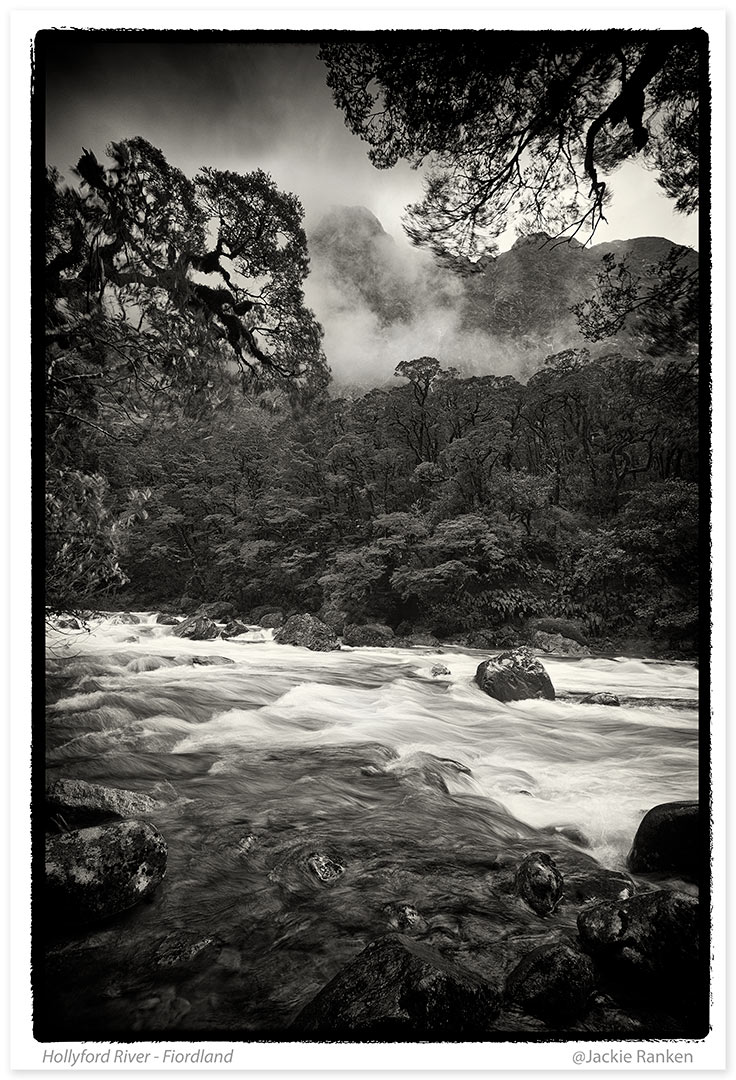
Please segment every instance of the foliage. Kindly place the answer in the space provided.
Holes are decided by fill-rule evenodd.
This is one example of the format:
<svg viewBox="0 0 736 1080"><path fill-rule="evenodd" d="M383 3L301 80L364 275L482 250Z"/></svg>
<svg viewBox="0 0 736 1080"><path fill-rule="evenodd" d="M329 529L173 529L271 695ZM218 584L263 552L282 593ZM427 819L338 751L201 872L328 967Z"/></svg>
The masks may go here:
<svg viewBox="0 0 736 1080"><path fill-rule="evenodd" d="M48 458L50 561L47 595L50 605L62 604L70 589L94 590L125 579L118 565L119 544L111 522L120 520L99 462L102 456L114 460L123 443L141 440L154 419L163 423L173 408L194 420L232 404L237 388L262 394L268 386L295 402L321 395L328 380L319 327L304 303L301 285L309 265L300 203L294 196L279 192L270 178L260 170L245 176L204 167L193 181L168 163L161 152L139 137L109 145L109 163L103 166L91 151L84 150L76 168L78 187L66 187L55 170L48 170L45 222L46 444ZM82 532L90 532L85 553L77 552ZM70 566L66 586L60 565Z"/></svg>
<svg viewBox="0 0 736 1080"><path fill-rule="evenodd" d="M372 34L369 39L323 43L319 55L326 65L328 85L351 130L370 145L369 158L377 168L391 168L400 158L427 168L424 200L409 208L406 227L410 238L452 261L493 250L493 241L516 219L523 231L561 233L571 230L594 233L611 193L603 176L637 153L658 171L660 183L682 212L691 212L697 206L698 110L707 44L700 31L614 32L478 32L460 35L423 34L409 42L390 34Z"/></svg>

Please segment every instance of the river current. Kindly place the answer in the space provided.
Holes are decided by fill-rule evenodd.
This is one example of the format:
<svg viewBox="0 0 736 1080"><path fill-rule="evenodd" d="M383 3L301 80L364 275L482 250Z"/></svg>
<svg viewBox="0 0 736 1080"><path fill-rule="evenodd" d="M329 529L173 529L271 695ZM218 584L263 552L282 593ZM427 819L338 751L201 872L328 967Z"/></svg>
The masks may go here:
<svg viewBox="0 0 736 1080"><path fill-rule="evenodd" d="M47 779L77 779L144 792L161 801L150 819L165 836L169 851L167 876L151 902L89 932L51 934L42 1003L61 1031L108 1034L250 1033L283 1031L296 1013L368 940L401 927L407 905L420 913L425 939L434 945L450 940L478 970L498 939L540 932L528 914L487 903L487 875L535 847L621 870L638 824L646 810L660 802L698 799L697 671L694 665L625 658L542 659L559 697L501 704L482 693L472 680L477 666L490 653L460 648L356 648L324 653L275 644L270 630L255 629L228 641L179 640L150 613L138 613L139 625L119 624L109 615L91 618L88 631L48 631ZM622 698L621 708L581 704L575 696L607 690ZM324 856L343 871L332 881L314 874L314 854ZM184 968L171 961L172 945L185 938L196 950ZM575 827L576 844L556 830ZM450 674L432 674L438 664Z"/></svg>

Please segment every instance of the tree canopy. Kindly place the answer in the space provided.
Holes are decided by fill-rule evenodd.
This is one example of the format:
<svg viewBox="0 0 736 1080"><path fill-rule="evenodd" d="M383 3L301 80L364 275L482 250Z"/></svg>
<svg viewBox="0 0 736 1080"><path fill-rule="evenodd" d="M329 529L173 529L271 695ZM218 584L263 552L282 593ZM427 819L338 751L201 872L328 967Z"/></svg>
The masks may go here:
<svg viewBox="0 0 736 1080"><path fill-rule="evenodd" d="M48 599L52 606L63 605L84 579L92 589L124 580L118 557L127 527L145 511L146 489L132 488L113 507L107 479L98 467L102 445L132 438L150 417L174 404L193 417L231 397L236 388L259 393L270 387L297 399L321 394L330 377L321 345L322 330L305 304L301 286L309 268L302 208L296 196L281 192L262 170L245 175L204 167L193 181L167 162L162 152L140 137L110 144L106 166L85 148L76 168L77 186L66 186L54 168L47 171L45 216L45 315Z"/></svg>
<svg viewBox="0 0 736 1080"><path fill-rule="evenodd" d="M657 174L658 181L681 212L693 212L698 202L699 105L704 76L706 39L700 31L620 32L483 32L423 35L409 41L395 34L375 34L366 39L325 43L319 53L327 68L327 82L351 130L370 145L369 158L377 168L389 168L402 159L427 169L424 199L407 210L406 229L412 240L445 257L475 256L492 249L493 242L513 220L523 229L561 235L594 234L611 194L607 176L628 158L638 154Z"/></svg>

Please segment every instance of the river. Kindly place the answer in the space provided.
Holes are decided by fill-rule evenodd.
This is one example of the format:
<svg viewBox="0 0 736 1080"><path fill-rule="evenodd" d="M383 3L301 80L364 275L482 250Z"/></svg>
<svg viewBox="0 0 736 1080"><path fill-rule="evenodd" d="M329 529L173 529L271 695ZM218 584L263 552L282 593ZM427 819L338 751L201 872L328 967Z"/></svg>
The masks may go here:
<svg viewBox="0 0 736 1080"><path fill-rule="evenodd" d="M48 631L47 779L75 778L152 794L162 805L150 818L166 837L169 850L167 876L151 902L86 933L52 932L40 1003L61 1030L105 1035L225 1031L243 1034L283 1031L295 1014L364 943L402 925L407 905L419 912L426 941L449 941L481 969L499 938L540 933L525 915L489 901L488 876L534 847L621 870L641 816L656 803L698 798L697 670L693 664L622 658L542 659L559 698L501 704L484 695L472 681L477 665L489 653L460 648L360 648L321 653L275 644L270 630L256 629L230 641L179 640L150 613L138 613L139 625L120 624L108 616L94 617L85 631ZM200 945L185 969L165 960L179 934ZM622 707L583 705L574 696L604 690L620 695ZM320 881L309 860L317 853L342 871L334 880ZM567 825L578 830L577 844L551 831ZM450 674L432 675L434 665L444 665Z"/></svg>

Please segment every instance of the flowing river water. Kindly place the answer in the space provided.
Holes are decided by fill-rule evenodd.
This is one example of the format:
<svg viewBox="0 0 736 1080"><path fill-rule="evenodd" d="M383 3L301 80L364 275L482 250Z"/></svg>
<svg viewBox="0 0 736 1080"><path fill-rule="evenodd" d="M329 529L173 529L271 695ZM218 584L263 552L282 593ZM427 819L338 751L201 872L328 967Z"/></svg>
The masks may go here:
<svg viewBox="0 0 736 1080"><path fill-rule="evenodd" d="M275 644L270 630L255 629L231 640L179 640L150 613L138 613L139 625L125 625L106 615L91 619L88 631L48 631L46 751L47 779L79 779L150 794L161 804L149 817L168 843L167 875L151 901L88 931L51 931L39 1007L59 1035L103 1036L227 1032L244 1038L284 1031L297 1012L365 943L393 929L406 929L406 906L417 910L422 938L482 971L511 964L521 943L538 944L550 930L516 898L501 903L491 881L531 850L547 850L567 868L595 864L620 871L642 814L657 803L698 798L697 670L693 664L632 659L542 659L559 698L500 704L481 692L472 679L486 652L459 648L356 648L324 653ZM621 708L581 704L574 697L603 689L619 695ZM344 872L325 882L314 873L313 855L324 856ZM184 965L171 956L183 940L193 947ZM555 830L574 826L573 841ZM443 665L450 674L432 675L434 665Z"/></svg>

